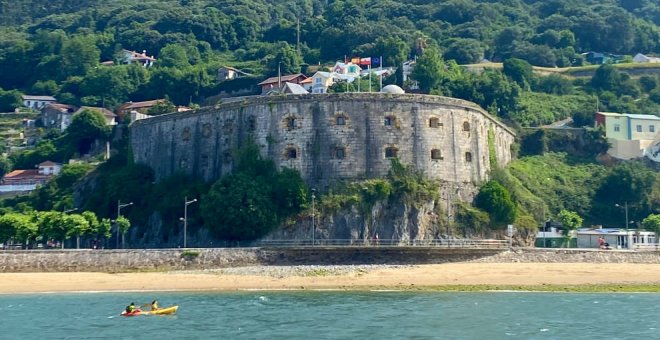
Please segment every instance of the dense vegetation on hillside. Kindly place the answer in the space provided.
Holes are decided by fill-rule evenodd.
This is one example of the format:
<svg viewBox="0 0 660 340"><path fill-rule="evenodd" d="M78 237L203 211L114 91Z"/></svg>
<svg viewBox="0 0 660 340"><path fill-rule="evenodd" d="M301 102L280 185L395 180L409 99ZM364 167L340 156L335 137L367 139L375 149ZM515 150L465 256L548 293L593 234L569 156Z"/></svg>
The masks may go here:
<svg viewBox="0 0 660 340"><path fill-rule="evenodd" d="M660 115L660 79L657 74L632 75L612 64L600 65L592 77L579 78L560 74L538 75L531 65L552 68L585 65L584 52L594 51L618 54L660 54L660 4L651 0L457 0L443 1L421 0L174 0L112 1L90 0L0 0L0 113L21 106L21 94L53 95L62 103L115 108L123 102L167 97L175 105L202 103L205 98L276 74L279 66L284 73L309 71L354 56L383 56L385 66L399 66L407 59L417 59L412 76L421 92L456 97L475 102L515 127L542 125L572 117L576 126L592 126L594 110ZM164 239L178 237L179 210L184 197L203 197L207 203L190 206L190 224L199 227L208 219L215 223L206 227L217 238L242 240L259 237L281 222L307 208L309 193L294 171L277 172L266 160L245 159L262 170L243 168L211 185L180 175L155 183L151 169L131 163L125 139L113 146L120 154L91 171L89 166L68 166L60 177L31 194L2 202L3 212L20 211L31 217L26 220L11 214L4 222L23 226L20 232L36 238L35 229L47 237L63 237L79 233L107 237L107 224L90 223L85 230L49 232L53 227L39 222L44 215L33 211L65 210L75 206L107 219L114 217L117 200L136 204L125 212L137 226L146 226L157 214L162 221ZM455 218L477 234L486 228L499 229L511 222L533 230L544 217L556 217L563 211L577 212L587 222L614 226L622 219L614 204L630 203L631 216L638 222L651 213L660 213L660 177L639 163L625 164L610 168L594 163L594 156L606 150L601 131L589 130L585 145L559 137L540 134L522 138L521 159L493 173L493 181L483 186L475 207L461 206ZM44 134L34 148L0 159L0 171L30 167L46 159L65 162L73 156L86 153L96 141L109 137L101 118L83 113L67 132ZM354 204L363 207L379 199L404 199L408 195L432 198L432 184L406 167L396 167L389 177L355 184L320 199L321 209L339 208ZM119 64L122 49L145 51L158 59L152 68ZM234 66L254 75L234 83L215 79L221 65ZM476 63L484 59L502 62L502 67L477 70L459 65ZM219 216L214 206L226 201L246 203L229 206ZM409 88L399 72L385 81ZM56 215L62 228L81 218ZM332 91L349 91L347 84L337 84ZM114 61L114 66L100 66L103 61ZM160 114L174 108L168 104Z"/></svg>
<svg viewBox="0 0 660 340"><path fill-rule="evenodd" d="M385 66L398 66L405 59L422 56L422 50L431 48L440 62L454 60L459 64L478 62L482 57L492 60L521 59L538 66L567 66L584 64L582 52L595 51L625 54L660 53L660 6L652 1L596 1L592 0L512 1L455 0L442 2L418 0L393 1L343 0L326 1L316 0L279 1L265 0L191 0L99 1L32 0L19 2L0 1L0 88L0 111L19 105L15 90L25 93L56 95L58 100L66 103L113 107L123 102L169 97L176 104L186 105L217 93L224 85L215 80L218 66L229 64L261 77L275 74L279 64L285 72L304 71L307 65L325 64L353 56L384 56ZM519 83L520 88L491 74L483 76L462 74L447 78L448 83L464 80L463 84L435 92L475 101L497 112L513 113L511 119L525 125L544 123L570 115L562 97L556 101L522 94L519 107L516 93L529 91L568 95L577 89L582 112L589 94L605 92L602 106L608 110L644 111L659 112L660 93L652 93L658 80L654 77L642 85L633 82L623 91L586 86L556 77L536 83ZM130 66L98 67L100 61L117 61L121 48L143 52L158 58L155 68L148 69ZM508 96L508 104L496 99L481 99L474 93L489 90ZM551 104L530 118L530 100ZM437 86L423 86L427 92ZM549 111L560 112L550 117Z"/></svg>

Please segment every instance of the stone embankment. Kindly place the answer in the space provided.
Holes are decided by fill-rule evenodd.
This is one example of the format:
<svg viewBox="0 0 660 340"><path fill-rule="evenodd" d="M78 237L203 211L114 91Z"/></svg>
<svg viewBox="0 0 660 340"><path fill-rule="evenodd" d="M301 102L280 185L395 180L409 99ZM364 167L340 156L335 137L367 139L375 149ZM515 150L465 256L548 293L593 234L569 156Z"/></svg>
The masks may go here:
<svg viewBox="0 0 660 340"><path fill-rule="evenodd" d="M643 263L656 264L660 263L660 252L607 251L587 249L477 249L426 247L295 247L293 248L215 248L193 249L105 250L84 250L0 251L0 272L116 272L211 269L252 266L331 265L365 265L378 264L399 265L434 264L454 262L519 263Z"/></svg>

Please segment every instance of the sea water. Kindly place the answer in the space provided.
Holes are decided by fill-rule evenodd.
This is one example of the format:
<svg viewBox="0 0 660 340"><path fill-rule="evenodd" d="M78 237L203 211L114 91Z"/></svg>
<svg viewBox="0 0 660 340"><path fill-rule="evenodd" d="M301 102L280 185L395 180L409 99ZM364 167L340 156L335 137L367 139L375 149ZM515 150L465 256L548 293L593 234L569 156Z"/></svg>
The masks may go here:
<svg viewBox="0 0 660 340"><path fill-rule="evenodd" d="M547 293L501 292L467 293L443 292L305 292L277 292L253 291L236 293L174 293L152 292L0 295L0 339L301 339L660 339L660 294L632 293ZM158 299L161 307L180 305L176 315L123 317L118 315L131 301L139 305Z"/></svg>

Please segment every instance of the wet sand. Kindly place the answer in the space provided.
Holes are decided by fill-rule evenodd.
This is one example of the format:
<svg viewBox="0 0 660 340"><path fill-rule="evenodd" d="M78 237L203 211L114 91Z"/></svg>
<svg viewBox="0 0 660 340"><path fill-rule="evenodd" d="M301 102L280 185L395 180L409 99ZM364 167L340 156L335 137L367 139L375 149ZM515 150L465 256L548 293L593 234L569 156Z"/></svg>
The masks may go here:
<svg viewBox="0 0 660 340"><path fill-rule="evenodd" d="M192 271L113 273L85 272L67 273L0 273L0 294L55 292L136 291L212 291L263 290L334 289L357 290L380 289L429 289L468 286L496 286L528 288L538 286L574 286L581 285L614 286L636 285L649 286L660 286L660 264L651 264L525 263L450 263L448 264L400 266L324 266L250 267Z"/></svg>

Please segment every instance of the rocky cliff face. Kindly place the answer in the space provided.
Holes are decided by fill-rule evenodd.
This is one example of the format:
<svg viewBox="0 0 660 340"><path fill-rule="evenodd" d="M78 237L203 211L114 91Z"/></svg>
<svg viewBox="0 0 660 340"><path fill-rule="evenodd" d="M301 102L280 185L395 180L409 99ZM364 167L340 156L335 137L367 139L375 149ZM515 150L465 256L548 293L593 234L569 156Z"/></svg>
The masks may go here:
<svg viewBox="0 0 660 340"><path fill-rule="evenodd" d="M312 235L312 217L305 218L292 225L283 227L269 235L266 239L291 239L304 240L314 238L318 240L350 240L356 244L373 242L377 234L379 240L387 240L406 241L434 239L440 237L439 226L440 222L435 211L437 202L432 201L416 206L401 202L392 203L388 202L377 202L371 207L362 211L355 205L334 213L317 216L314 226L314 235Z"/></svg>

